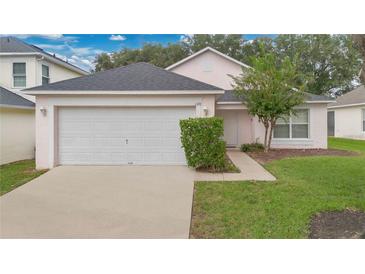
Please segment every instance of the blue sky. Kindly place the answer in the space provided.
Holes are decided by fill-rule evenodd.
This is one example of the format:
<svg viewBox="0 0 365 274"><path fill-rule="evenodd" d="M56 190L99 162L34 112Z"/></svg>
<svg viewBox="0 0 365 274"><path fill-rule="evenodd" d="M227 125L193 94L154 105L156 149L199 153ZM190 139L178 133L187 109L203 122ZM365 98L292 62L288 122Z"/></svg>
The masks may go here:
<svg viewBox="0 0 365 274"><path fill-rule="evenodd" d="M14 35L26 42L37 46L50 53L54 53L59 57L86 70L92 69L95 56L103 52L109 53L121 50L123 48L140 48L145 43L160 43L165 45L169 43L176 43L186 36L182 34L69 34L52 34L50 35ZM261 36L272 36L274 35L251 34L243 35L246 40L251 40Z"/></svg>

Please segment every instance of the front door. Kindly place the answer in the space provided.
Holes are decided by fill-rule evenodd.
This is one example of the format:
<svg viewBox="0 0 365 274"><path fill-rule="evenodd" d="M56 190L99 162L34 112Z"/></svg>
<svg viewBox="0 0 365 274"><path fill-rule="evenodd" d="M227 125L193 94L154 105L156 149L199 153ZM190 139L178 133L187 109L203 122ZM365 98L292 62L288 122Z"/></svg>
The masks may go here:
<svg viewBox="0 0 365 274"><path fill-rule="evenodd" d="M232 110L227 110L219 112L216 114L224 119L224 139L227 145L227 146L234 147L238 146L238 111Z"/></svg>

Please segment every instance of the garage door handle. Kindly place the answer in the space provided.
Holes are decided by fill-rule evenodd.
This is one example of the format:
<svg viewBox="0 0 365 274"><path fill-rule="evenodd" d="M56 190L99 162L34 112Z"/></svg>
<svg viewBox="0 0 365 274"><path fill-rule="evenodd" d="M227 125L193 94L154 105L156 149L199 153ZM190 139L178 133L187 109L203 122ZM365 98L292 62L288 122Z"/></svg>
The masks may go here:
<svg viewBox="0 0 365 274"><path fill-rule="evenodd" d="M128 144L128 139L125 139L126 144Z"/></svg>

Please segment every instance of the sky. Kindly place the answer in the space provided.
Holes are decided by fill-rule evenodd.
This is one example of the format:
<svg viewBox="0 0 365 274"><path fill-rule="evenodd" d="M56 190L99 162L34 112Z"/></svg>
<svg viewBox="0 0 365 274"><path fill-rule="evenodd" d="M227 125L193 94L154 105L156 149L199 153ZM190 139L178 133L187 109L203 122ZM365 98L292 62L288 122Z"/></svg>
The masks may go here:
<svg viewBox="0 0 365 274"><path fill-rule="evenodd" d="M175 43L180 41L187 36L183 34L59 34L39 35L35 34L29 35L25 34L21 35L13 35L26 42L37 46L50 53L55 53L57 57L65 60L83 69L88 71L94 68L93 62L97 54L104 53L111 53L126 48L140 48L146 43L159 43L166 45L169 43ZM242 35L247 40L252 40L258 37L267 36L275 36L273 35L251 34Z"/></svg>

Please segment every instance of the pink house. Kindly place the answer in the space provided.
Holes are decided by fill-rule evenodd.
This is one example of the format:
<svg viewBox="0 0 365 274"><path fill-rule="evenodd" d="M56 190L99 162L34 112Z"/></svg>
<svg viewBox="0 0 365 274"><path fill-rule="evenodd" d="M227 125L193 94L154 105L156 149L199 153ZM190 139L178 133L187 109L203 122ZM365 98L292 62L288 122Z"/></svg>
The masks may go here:
<svg viewBox="0 0 365 274"><path fill-rule="evenodd" d="M228 146L237 147L244 143L263 142L263 127L256 118L249 115L244 104L236 98L232 90L232 79L229 75L239 75L249 66L208 47L172 65L165 70L146 63L138 63L73 79L29 89L27 94L36 96L36 168L51 168L58 165L117 165L124 164L147 165L177 165L186 164L184 153L181 147L180 138L179 120L188 117L202 117L219 116L224 118L224 138ZM298 115L290 118L288 122L280 121L274 131L273 140L273 147L282 148L327 148L327 104L332 101L327 97L308 94L305 103L299 107Z"/></svg>

